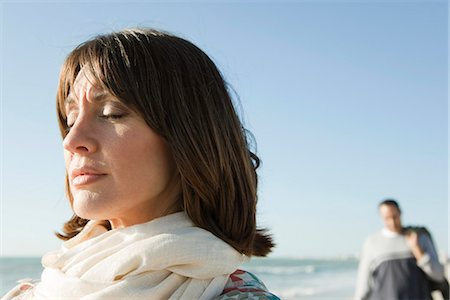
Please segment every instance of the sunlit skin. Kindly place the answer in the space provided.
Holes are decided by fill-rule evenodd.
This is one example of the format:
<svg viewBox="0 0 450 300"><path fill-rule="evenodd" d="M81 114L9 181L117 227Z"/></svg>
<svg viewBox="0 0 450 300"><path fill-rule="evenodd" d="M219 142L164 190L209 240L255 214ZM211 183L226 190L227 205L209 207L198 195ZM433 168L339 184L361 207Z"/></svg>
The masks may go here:
<svg viewBox="0 0 450 300"><path fill-rule="evenodd" d="M401 234L403 233L403 228L401 220L401 212L393 205L388 205L384 204L380 206L379 211L385 228L393 232ZM425 254L419 243L418 236L416 232L412 231L406 234L406 238L408 245L416 259L419 260Z"/></svg>
<svg viewBox="0 0 450 300"><path fill-rule="evenodd" d="M111 95L94 84L91 78L81 71L76 78L73 88L66 103L67 122L70 130L63 142L66 170L68 174L70 190L74 199L72 205L76 214L84 219L109 220L113 229L141 223L178 211L177 199L180 193L179 176L170 150L164 139L155 133L137 113L132 111Z"/></svg>

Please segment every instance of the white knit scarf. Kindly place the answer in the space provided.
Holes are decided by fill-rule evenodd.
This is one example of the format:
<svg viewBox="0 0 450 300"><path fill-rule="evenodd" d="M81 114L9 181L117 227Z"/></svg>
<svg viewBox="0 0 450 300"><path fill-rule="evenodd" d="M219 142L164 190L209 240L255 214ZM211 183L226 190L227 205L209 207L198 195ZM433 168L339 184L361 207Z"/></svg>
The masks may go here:
<svg viewBox="0 0 450 300"><path fill-rule="evenodd" d="M226 243L209 232L195 226L184 212L179 212L150 221L150 222L108 231L97 221L90 221L78 235L64 243L61 250L46 254L41 261L45 268L42 274L41 282L25 294L29 296L19 299L80 299L84 300L99 299L140 299L213 299L221 293L228 279L229 274L233 273L246 258Z"/></svg>

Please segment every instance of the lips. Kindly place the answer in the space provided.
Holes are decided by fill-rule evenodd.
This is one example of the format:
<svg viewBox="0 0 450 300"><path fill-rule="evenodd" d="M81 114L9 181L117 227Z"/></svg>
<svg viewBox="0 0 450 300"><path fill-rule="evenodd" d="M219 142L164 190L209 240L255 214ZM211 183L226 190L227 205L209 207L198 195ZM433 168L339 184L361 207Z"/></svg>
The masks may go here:
<svg viewBox="0 0 450 300"><path fill-rule="evenodd" d="M71 171L70 175L70 179L73 186L81 186L90 184L95 182L103 178L106 174L98 170L92 168L82 167L80 168L75 168Z"/></svg>

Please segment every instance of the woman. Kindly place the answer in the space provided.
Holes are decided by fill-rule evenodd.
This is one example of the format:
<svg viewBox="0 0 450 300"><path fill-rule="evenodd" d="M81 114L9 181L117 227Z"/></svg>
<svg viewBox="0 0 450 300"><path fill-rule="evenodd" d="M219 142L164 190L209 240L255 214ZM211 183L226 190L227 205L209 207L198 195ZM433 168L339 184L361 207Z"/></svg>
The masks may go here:
<svg viewBox="0 0 450 300"><path fill-rule="evenodd" d="M57 234L64 242L61 250L46 254L42 260L44 269L40 283L22 283L2 299L230 299L237 296L270 299L279 299L266 291L264 285L251 274L237 269L250 256L266 256L273 247L272 239L265 231L256 227L257 169L260 159L248 149L245 132L235 112L223 78L210 58L192 43L164 32L148 29L134 29L98 36L82 44L70 53L62 67L57 94L57 108L66 164L66 190L74 215L64 226L63 233Z"/></svg>

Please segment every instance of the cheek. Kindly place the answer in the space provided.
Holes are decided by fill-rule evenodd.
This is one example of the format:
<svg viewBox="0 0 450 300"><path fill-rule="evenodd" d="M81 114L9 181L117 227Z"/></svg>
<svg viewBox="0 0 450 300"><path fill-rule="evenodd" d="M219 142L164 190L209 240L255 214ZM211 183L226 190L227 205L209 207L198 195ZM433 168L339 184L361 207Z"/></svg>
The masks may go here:
<svg viewBox="0 0 450 300"><path fill-rule="evenodd" d="M174 166L173 160L164 141L160 137L149 134L143 135L134 134L131 132L122 137L120 145L115 143L113 147L114 151L110 153L109 159L114 165L114 175L118 183L126 190L135 189L130 192L152 189L153 193L157 190L162 189L169 179L170 176L173 172Z"/></svg>
<svg viewBox="0 0 450 300"><path fill-rule="evenodd" d="M142 181L150 180L154 182L155 180L162 179L168 171L169 163L169 159L163 150L156 145L146 144L128 146L128 151L120 153L127 159L123 160L125 164L122 168L124 172L129 174L129 176L136 177L137 180Z"/></svg>
<svg viewBox="0 0 450 300"><path fill-rule="evenodd" d="M64 151L64 157L66 170L70 169L69 168L72 157L72 155L69 151L65 150Z"/></svg>
<svg viewBox="0 0 450 300"><path fill-rule="evenodd" d="M70 158L70 153L66 150L64 150L63 153L64 159L67 166L68 161Z"/></svg>

